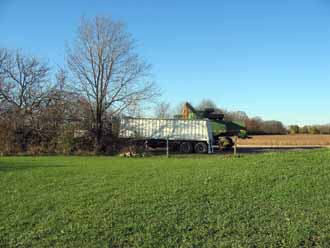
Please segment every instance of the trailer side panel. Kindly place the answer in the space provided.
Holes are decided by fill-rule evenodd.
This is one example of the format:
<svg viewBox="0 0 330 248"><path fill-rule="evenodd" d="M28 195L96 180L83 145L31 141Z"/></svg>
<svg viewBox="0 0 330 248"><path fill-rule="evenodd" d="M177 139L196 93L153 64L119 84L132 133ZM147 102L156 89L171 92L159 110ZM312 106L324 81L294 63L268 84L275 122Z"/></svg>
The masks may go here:
<svg viewBox="0 0 330 248"><path fill-rule="evenodd" d="M119 136L122 138L147 139L177 140L198 141L205 141L212 144L212 132L210 124L208 120L191 120L169 119L158 119L136 118L122 118L121 121Z"/></svg>

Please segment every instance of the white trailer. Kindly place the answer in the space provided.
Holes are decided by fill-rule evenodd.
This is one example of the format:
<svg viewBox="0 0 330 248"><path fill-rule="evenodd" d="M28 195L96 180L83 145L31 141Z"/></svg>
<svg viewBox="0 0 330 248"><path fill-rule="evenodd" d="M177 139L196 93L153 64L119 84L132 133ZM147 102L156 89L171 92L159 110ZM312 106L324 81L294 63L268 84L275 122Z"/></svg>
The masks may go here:
<svg viewBox="0 0 330 248"><path fill-rule="evenodd" d="M196 152L197 153L213 153L212 143L213 145L213 138L211 124L209 120L192 120L170 119L135 118L122 118L120 122L120 127L119 136L120 138L144 141L148 142L148 145L155 148L170 145L172 148L177 149L184 153Z"/></svg>

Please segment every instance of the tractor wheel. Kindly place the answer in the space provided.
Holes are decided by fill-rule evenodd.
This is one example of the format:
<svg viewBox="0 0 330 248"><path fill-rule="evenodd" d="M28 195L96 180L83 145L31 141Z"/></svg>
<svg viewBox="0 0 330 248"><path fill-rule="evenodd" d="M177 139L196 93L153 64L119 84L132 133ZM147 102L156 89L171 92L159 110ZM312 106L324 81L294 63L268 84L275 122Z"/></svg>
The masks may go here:
<svg viewBox="0 0 330 248"><path fill-rule="evenodd" d="M189 142L182 142L180 145L180 152L183 153L191 153L193 150L192 144Z"/></svg>
<svg viewBox="0 0 330 248"><path fill-rule="evenodd" d="M219 140L219 149L223 151L225 151L229 150L233 147L234 143L232 139L229 137L220 137Z"/></svg>
<svg viewBox="0 0 330 248"><path fill-rule="evenodd" d="M204 142L200 142L196 144L194 148L196 153L201 154L207 153L208 151L208 147L206 143Z"/></svg>

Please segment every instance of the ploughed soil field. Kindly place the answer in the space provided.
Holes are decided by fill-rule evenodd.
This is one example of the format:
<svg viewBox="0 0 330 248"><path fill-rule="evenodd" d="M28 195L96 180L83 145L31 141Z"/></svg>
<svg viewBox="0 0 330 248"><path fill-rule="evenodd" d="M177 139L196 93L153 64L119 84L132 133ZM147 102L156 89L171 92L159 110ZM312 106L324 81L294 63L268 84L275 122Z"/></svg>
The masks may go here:
<svg viewBox="0 0 330 248"><path fill-rule="evenodd" d="M307 151L230 156L196 155L180 155L169 158L162 156L143 158L98 157L0 157L0 247L330 247L330 149L317 149Z"/></svg>
<svg viewBox="0 0 330 248"><path fill-rule="evenodd" d="M298 146L296 147L311 146L327 147L330 146L330 135L316 135L301 134L297 135L264 135L252 136L248 139L238 139L238 145L242 147L248 146L255 147L255 146L260 147L267 146L272 147Z"/></svg>

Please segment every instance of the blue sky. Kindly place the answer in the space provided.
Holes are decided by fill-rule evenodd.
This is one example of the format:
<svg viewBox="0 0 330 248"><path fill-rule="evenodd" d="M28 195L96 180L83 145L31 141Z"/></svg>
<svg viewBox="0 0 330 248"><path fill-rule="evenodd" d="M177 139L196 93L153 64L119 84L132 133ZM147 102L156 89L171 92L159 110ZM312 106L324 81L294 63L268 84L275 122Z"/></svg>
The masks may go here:
<svg viewBox="0 0 330 248"><path fill-rule="evenodd" d="M265 119L276 119L288 124L296 123L301 124L330 123L330 96L330 3L326 0L279 0L275 1L255 0L212 0L207 1L169 0L165 1L139 0L85 0L75 1L59 0L55 1L33 0L0 0L0 47L21 48L44 59L55 65L64 63L65 44L73 40L81 16L107 15L116 20L124 21L137 42L139 52L153 67L153 77L164 92L163 99L170 102L174 105L189 99L194 105L204 98L210 98L223 108L231 110L242 110L253 116L259 116Z"/></svg>

